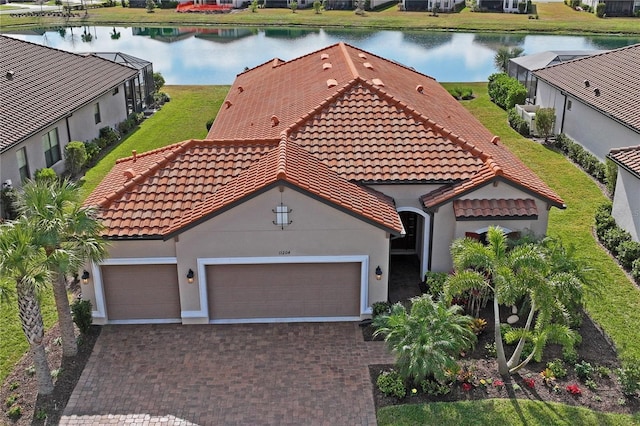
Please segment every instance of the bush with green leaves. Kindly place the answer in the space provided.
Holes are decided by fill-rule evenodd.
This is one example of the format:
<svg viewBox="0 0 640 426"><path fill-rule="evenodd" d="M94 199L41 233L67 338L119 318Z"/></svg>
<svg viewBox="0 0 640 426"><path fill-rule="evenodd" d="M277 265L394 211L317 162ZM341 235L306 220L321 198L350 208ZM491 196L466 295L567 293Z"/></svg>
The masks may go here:
<svg viewBox="0 0 640 426"><path fill-rule="evenodd" d="M553 374L553 376L559 379L564 378L567 376L567 371L562 360L558 359L554 359L553 361L549 361L546 366Z"/></svg>
<svg viewBox="0 0 640 426"><path fill-rule="evenodd" d="M632 264L631 273L632 276L639 285L640 283L640 258L635 260L634 260Z"/></svg>
<svg viewBox="0 0 640 426"><path fill-rule="evenodd" d="M12 420L16 420L21 417L22 413L22 407L19 405L13 405L7 412L7 416Z"/></svg>
<svg viewBox="0 0 640 426"><path fill-rule="evenodd" d="M603 245L616 257L618 256L619 252L619 248L623 242L630 241L631 237L629 233L616 225L616 226L604 232L602 240Z"/></svg>
<svg viewBox="0 0 640 426"><path fill-rule="evenodd" d="M84 142L86 155L87 155L87 159L86 164L93 164L95 160L97 160L98 157L100 152L101 151L99 146L93 141L87 141L89 142Z"/></svg>
<svg viewBox="0 0 640 426"><path fill-rule="evenodd" d="M589 152L585 150L582 146L574 142L564 134L558 134L553 146L559 149L586 172L602 183L609 186L615 186L615 176L608 172L608 166L604 163L600 162L599 159Z"/></svg>
<svg viewBox="0 0 640 426"><path fill-rule="evenodd" d="M89 300L77 299L71 304L71 308L73 320L82 334L86 334L90 331L92 323L92 305Z"/></svg>
<svg viewBox="0 0 640 426"><path fill-rule="evenodd" d="M2 213L2 219L13 220L18 216L17 203L17 190L12 187L5 187L0 190L0 201Z"/></svg>
<svg viewBox="0 0 640 426"><path fill-rule="evenodd" d="M165 80L161 73L159 72L154 72L153 75L153 79L154 83L155 91L160 91L160 90L165 84Z"/></svg>
<svg viewBox="0 0 640 426"><path fill-rule="evenodd" d="M520 134L524 136L529 136L530 130L528 123L518 114L515 107L508 110L508 121L511 127L515 130Z"/></svg>
<svg viewBox="0 0 640 426"><path fill-rule="evenodd" d="M406 397L406 387L404 382L402 378L398 372L392 370L390 371L385 371L380 374L376 381L377 388L386 395L394 396L399 399Z"/></svg>
<svg viewBox="0 0 640 426"><path fill-rule="evenodd" d="M594 367L590 363L583 360L583 361L575 364L574 367L576 375L583 381L585 381L592 378L594 371Z"/></svg>
<svg viewBox="0 0 640 426"><path fill-rule="evenodd" d="M450 306L443 300L434 301L430 295L426 294L411 299L412 304L409 313L401 302L392 305L390 314L376 317L373 323L376 328L374 336L383 335L389 347L396 356L396 367L399 374L406 380L412 380L416 383L431 377L441 381L446 381L446 370L454 370L457 366L457 359L460 353L472 347L478 339L470 328L472 317L461 315L462 308L456 305Z"/></svg>
<svg viewBox="0 0 640 426"><path fill-rule="evenodd" d="M36 170L34 177L35 182L36 181L40 181L55 182L58 178L58 176L55 171L51 168L44 168Z"/></svg>
<svg viewBox="0 0 640 426"><path fill-rule="evenodd" d="M451 386L437 381L435 380L427 379L420 382L420 386L423 392L429 395L435 396L445 395L451 392Z"/></svg>
<svg viewBox="0 0 640 426"><path fill-rule="evenodd" d="M640 243L635 241L627 240L620 243L617 248L618 255L617 258L621 265L626 269L631 270L633 266L633 262L638 259L640 259Z"/></svg>
<svg viewBox="0 0 640 426"><path fill-rule="evenodd" d="M623 393L628 396L637 396L640 391L640 360L634 360L627 363L621 368L616 371Z"/></svg>
<svg viewBox="0 0 640 426"><path fill-rule="evenodd" d="M509 76L505 73L496 73L489 76L488 93L492 101L505 110L508 110L512 108L517 104L524 104L526 100L527 90L525 86L521 84L518 80Z"/></svg>
<svg viewBox="0 0 640 426"><path fill-rule="evenodd" d="M377 301L379 302L374 302L372 305L372 317L374 318L380 315L388 315L390 312L391 307L391 303L386 301Z"/></svg>
<svg viewBox="0 0 640 426"><path fill-rule="evenodd" d="M598 18L602 18L606 17L606 12L605 14L606 8L606 4L604 3L598 3L596 7L596 15Z"/></svg>
<svg viewBox="0 0 640 426"><path fill-rule="evenodd" d="M433 296L434 298L438 298L442 295L447 276L448 274L444 272L437 272L427 271L425 274L424 281L426 288L427 292Z"/></svg>
<svg viewBox="0 0 640 426"><path fill-rule="evenodd" d="M65 166L67 171L73 176L77 176L85 165L87 161L87 156L86 147L84 143L80 141L73 141L68 143L65 147Z"/></svg>
<svg viewBox="0 0 640 426"><path fill-rule="evenodd" d="M536 112L535 118L536 122L536 128L540 136L544 137L546 143L549 137L553 134L554 127L556 119L555 110L554 108L539 108Z"/></svg>
<svg viewBox="0 0 640 426"><path fill-rule="evenodd" d="M610 198L613 198L615 191L617 176L618 168L616 164L611 159L607 158L605 164L606 169L605 172L605 184L607 189L609 193Z"/></svg>
<svg viewBox="0 0 640 426"><path fill-rule="evenodd" d="M290 10L291 8L292 13L295 13L298 7L298 5L297 1L293 0L292 0L289 5Z"/></svg>

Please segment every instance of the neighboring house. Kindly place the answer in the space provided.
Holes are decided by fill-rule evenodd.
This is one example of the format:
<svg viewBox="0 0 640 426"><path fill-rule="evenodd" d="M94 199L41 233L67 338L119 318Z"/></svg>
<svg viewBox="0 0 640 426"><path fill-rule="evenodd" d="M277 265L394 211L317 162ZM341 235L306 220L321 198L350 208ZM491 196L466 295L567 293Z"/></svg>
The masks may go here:
<svg viewBox="0 0 640 426"><path fill-rule="evenodd" d="M640 9L640 0L607 0L603 2L602 0L585 0L584 3L590 6L594 13L595 13L597 5L600 3L605 3L605 10L604 12L607 17L617 17L634 16Z"/></svg>
<svg viewBox="0 0 640 426"><path fill-rule="evenodd" d="M495 12L516 13L526 13L527 1L525 0L477 0L476 8L481 11Z"/></svg>
<svg viewBox="0 0 640 426"><path fill-rule="evenodd" d="M637 145L640 138L640 86L639 82L640 58L640 44L621 48L559 64L535 71L534 75L538 80L536 96L536 105L554 108L556 113L556 122L554 133L563 133L582 146L603 161L611 149Z"/></svg>
<svg viewBox="0 0 640 426"><path fill-rule="evenodd" d="M111 244L108 260L88 268L83 296L93 301L95 323L167 322L198 323L359 320L370 314L372 303L388 299L390 255L409 254L419 257L420 271L450 271L452 264L449 248L453 240L467 235L481 239L491 224L503 227L508 234L526 231L545 235L550 208L565 208L562 200L435 80L394 62L342 43L287 61L275 59L238 75L205 140L189 140L120 160L84 203L98 208Z"/></svg>
<svg viewBox="0 0 640 426"><path fill-rule="evenodd" d="M464 5L464 0L402 0L402 9L406 11L433 11L436 9L441 12L450 12L455 11L457 5ZM372 0L372 8L378 6ZM381 4L386 3L386 1L380 1L377 3Z"/></svg>
<svg viewBox="0 0 640 426"><path fill-rule="evenodd" d="M613 203L612 215L619 226L631 234L632 239L637 242L640 242L640 145L637 146L613 149L608 156L618 167L618 172Z"/></svg>
<svg viewBox="0 0 640 426"><path fill-rule="evenodd" d="M533 72L549 66L587 56L604 52L596 50L588 51L579 50L577 51L547 51L518 57L509 59L507 74L516 79L527 88L527 103L535 104L535 98L537 87L537 79Z"/></svg>
<svg viewBox="0 0 640 426"><path fill-rule="evenodd" d="M74 140L85 141L95 139L103 127L113 127L128 117L126 87L136 79L138 73L135 69L91 55L79 55L7 37L0 35L0 178L3 184L19 187L22 181L33 177L36 170L49 167L60 173L64 171L63 153L67 143Z"/></svg>
<svg viewBox="0 0 640 426"><path fill-rule="evenodd" d="M138 72L137 76L125 82L125 94L127 101L127 111L129 114L135 112L141 112L154 102L155 85L153 75L153 64L149 61L142 59L120 52L93 52L92 55L123 65L136 70Z"/></svg>

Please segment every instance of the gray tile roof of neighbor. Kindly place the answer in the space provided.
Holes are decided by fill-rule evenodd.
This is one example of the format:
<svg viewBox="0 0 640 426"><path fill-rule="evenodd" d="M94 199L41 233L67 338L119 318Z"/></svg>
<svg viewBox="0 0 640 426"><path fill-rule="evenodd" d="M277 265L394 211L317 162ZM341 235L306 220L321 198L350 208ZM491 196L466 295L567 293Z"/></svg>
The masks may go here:
<svg viewBox="0 0 640 426"><path fill-rule="evenodd" d="M62 119L137 74L136 70L93 55L80 55L15 39L10 37L0 36L0 152L4 152L12 146L44 128Z"/></svg>
<svg viewBox="0 0 640 426"><path fill-rule="evenodd" d="M539 79L545 81L559 89L634 129L640 133L640 43L607 52L582 58L552 66L533 72Z"/></svg>

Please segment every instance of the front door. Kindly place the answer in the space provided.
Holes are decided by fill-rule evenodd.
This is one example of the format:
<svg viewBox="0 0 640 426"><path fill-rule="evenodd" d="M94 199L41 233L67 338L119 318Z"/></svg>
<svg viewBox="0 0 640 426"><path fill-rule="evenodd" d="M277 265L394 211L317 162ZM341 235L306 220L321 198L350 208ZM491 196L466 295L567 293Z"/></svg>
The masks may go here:
<svg viewBox="0 0 640 426"><path fill-rule="evenodd" d="M409 211L401 211L399 214L405 229L406 235L402 238L396 238L391 241L391 251L397 253L416 253L417 213Z"/></svg>

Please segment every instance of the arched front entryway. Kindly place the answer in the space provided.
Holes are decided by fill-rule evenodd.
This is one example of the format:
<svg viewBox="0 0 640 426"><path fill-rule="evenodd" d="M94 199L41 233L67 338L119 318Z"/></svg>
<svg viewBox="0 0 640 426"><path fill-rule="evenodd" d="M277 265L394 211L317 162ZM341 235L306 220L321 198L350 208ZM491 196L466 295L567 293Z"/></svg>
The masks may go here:
<svg viewBox="0 0 640 426"><path fill-rule="evenodd" d="M429 270L429 258L431 219L429 215L420 209L412 207L399 207L397 210L399 213L405 229L405 237L392 238L391 243L391 255L414 254L418 257L420 264L420 276L423 277L425 272Z"/></svg>

